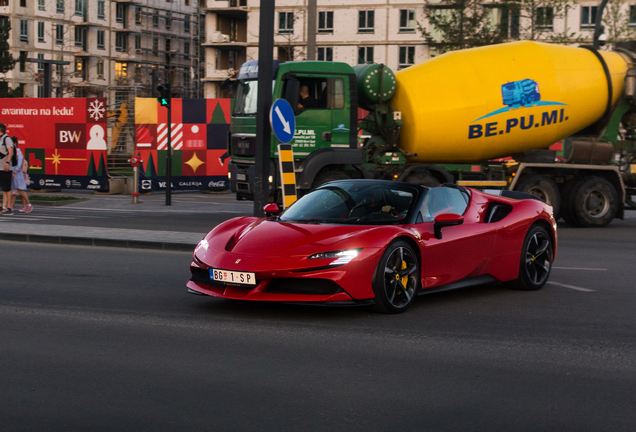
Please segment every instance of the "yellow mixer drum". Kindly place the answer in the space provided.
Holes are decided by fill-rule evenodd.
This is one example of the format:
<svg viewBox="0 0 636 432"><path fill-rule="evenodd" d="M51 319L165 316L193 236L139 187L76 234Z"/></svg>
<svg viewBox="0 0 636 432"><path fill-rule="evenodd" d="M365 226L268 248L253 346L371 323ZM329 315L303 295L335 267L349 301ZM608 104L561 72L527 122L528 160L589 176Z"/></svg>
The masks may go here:
<svg viewBox="0 0 636 432"><path fill-rule="evenodd" d="M397 87L391 102L392 108L402 113L403 126L399 145L410 153L417 153L412 162L472 163L511 155L529 149L544 148L598 121L623 92L628 61L618 53L599 51L600 56L607 66L608 75L599 56L590 49L526 41L516 42L451 52L396 73ZM611 83L611 101L608 96L608 76Z"/></svg>

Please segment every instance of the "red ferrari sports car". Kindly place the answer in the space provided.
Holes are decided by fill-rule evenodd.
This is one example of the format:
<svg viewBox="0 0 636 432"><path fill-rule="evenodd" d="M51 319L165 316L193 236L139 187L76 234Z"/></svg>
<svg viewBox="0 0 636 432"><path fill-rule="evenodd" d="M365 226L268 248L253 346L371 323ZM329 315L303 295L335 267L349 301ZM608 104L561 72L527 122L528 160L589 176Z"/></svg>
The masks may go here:
<svg viewBox="0 0 636 432"><path fill-rule="evenodd" d="M538 290L547 282L556 251L556 223L550 206L530 195L516 192L496 191L488 193L449 184L431 188L412 184L380 180L340 180L323 185L303 197L279 215L234 218L219 225L204 237L195 249L191 267L192 278L187 282L188 292L232 299L304 303L355 304L374 304L380 312L399 313L407 309L418 294L498 281L517 289ZM269 204L266 209L276 214L276 204Z"/></svg>

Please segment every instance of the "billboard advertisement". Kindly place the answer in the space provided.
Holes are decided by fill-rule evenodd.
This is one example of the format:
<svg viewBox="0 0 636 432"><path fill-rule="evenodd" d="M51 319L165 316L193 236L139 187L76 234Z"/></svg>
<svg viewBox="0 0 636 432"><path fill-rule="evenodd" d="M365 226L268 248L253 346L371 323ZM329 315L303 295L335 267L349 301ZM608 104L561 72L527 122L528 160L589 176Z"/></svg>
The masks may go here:
<svg viewBox="0 0 636 432"><path fill-rule="evenodd" d="M107 159L106 98L3 98L0 103L0 122L7 126L7 135L18 138L19 146L28 162L32 189L77 189L108 190Z"/></svg>
<svg viewBox="0 0 636 432"><path fill-rule="evenodd" d="M173 190L225 190L230 186L227 177L229 158L227 152L227 143L230 127L231 99L181 99L171 98L171 136L172 160L171 181ZM140 192L155 190L166 190L166 160L168 145L167 108L160 106L155 98L135 98L135 149L144 162L140 168Z"/></svg>

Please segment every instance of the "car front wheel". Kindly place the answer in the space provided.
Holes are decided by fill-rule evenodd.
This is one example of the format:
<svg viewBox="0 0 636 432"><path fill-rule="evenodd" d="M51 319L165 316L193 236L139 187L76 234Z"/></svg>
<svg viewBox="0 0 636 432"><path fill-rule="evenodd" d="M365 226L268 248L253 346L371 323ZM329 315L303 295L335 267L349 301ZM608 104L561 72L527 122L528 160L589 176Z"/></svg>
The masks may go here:
<svg viewBox="0 0 636 432"><path fill-rule="evenodd" d="M376 307L382 313L402 313L412 304L420 286L420 272L417 256L410 245L404 241L397 241L390 244L385 251L376 270L373 283Z"/></svg>

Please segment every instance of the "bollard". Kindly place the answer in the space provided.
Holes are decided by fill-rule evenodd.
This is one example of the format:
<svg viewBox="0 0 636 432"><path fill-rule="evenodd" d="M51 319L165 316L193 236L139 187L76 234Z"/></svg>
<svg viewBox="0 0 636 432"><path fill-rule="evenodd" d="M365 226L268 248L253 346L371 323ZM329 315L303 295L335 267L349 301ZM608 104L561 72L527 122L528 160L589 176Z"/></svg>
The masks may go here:
<svg viewBox="0 0 636 432"><path fill-rule="evenodd" d="M138 168L143 162L139 155L134 154L128 161L132 164L133 170L133 191L131 194L133 198L133 204L138 204L138 197L141 195L138 191Z"/></svg>

